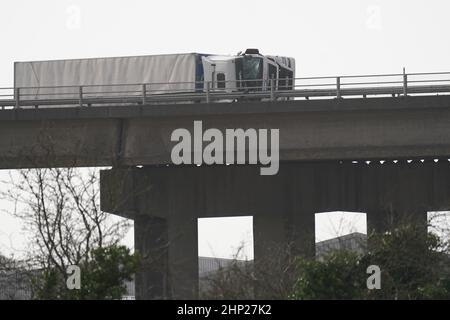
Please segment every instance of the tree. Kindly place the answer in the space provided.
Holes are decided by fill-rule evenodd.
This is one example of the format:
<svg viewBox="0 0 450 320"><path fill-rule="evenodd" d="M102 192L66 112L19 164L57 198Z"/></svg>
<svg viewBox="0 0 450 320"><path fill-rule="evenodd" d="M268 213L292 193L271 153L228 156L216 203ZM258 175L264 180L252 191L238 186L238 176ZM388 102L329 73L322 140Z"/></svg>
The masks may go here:
<svg viewBox="0 0 450 320"><path fill-rule="evenodd" d="M311 261L300 259L298 267L298 278L292 295L292 299L450 299L450 280L449 255L441 250L443 244L433 233L427 233L425 225L415 224L402 224L385 233L374 233L369 236L369 251L361 255L342 250L333 252L323 260ZM368 275L366 271L369 265L377 265L381 270L381 290L367 290L366 282Z"/></svg>
<svg viewBox="0 0 450 320"><path fill-rule="evenodd" d="M29 289L29 284L30 276L26 269L22 265L21 261L18 261L13 258L9 258L4 256L0 254L0 300L5 300L26 299L30 297L31 293Z"/></svg>
<svg viewBox="0 0 450 320"><path fill-rule="evenodd" d="M409 220L392 226L389 232L373 232L368 237L368 244L361 253L343 249L332 251L319 259L313 256L290 256L291 249L279 247L275 252L252 265L243 265L237 261L209 276L208 290L204 293L203 298L236 299L249 299L261 297L267 299L401 299L450 299L450 257L446 241L439 238L434 234L426 232L428 226ZM367 285L368 274L366 269L372 265L378 266L381 271L381 289L368 290Z"/></svg>
<svg viewBox="0 0 450 320"><path fill-rule="evenodd" d="M33 281L34 285L39 297L48 299L65 297L59 284L64 283L67 277L66 271L69 265L88 266L93 262L103 257L111 262L123 263L125 258L133 260L133 256L128 254L116 246L128 229L128 223L124 221L115 221L111 219L110 215L100 210L99 201L99 185L98 170L90 169L64 168L52 168L50 169L30 169L20 170L10 176L8 183L10 189L0 195L16 204L13 214L22 220L30 236L29 262L29 268L40 270L38 278Z"/></svg>
<svg viewBox="0 0 450 320"><path fill-rule="evenodd" d="M37 298L47 299L56 297L60 299L90 300L119 299L126 293L125 281L132 281L140 263L140 256L137 254L131 254L130 250L124 246L112 245L107 247L101 247L91 250L89 259L85 260L79 265L80 269L81 283L80 289L69 290L65 285L64 278L56 269L48 270L44 276L36 279L37 281L41 280L42 284L38 286L39 290L36 294Z"/></svg>
<svg viewBox="0 0 450 320"><path fill-rule="evenodd" d="M358 255L349 251L343 250L328 254L323 260L317 260L300 257L298 260L297 280L294 287L294 291L291 297L293 299L352 299L362 297L366 280L365 276L366 274L360 263Z"/></svg>
<svg viewBox="0 0 450 320"><path fill-rule="evenodd" d="M91 259L84 263L81 268L83 284L80 291L75 291L76 297L84 299L119 299L127 292L123 281L131 281L140 264L140 256L137 254L131 254L130 250L126 247L113 245L105 248L98 248L92 251L91 255Z"/></svg>
<svg viewBox="0 0 450 320"><path fill-rule="evenodd" d="M442 298L442 290L447 290L446 298L450 298L450 287L445 288L445 283L450 278L449 257L447 252L440 250L443 246L443 242L433 233L426 232L426 226L419 224L405 224L385 233L376 233L369 238L371 249L361 260L362 265L375 264L381 268L383 283L382 290L374 290L370 296L374 298L387 299L411 299Z"/></svg>
<svg viewBox="0 0 450 320"><path fill-rule="evenodd" d="M266 245L270 254L255 261L249 261L237 260L243 247L238 248L233 260L226 266L221 268L204 279L202 279L202 284L207 288L201 292L201 298L208 299L288 299L292 291L296 279L297 257L294 253L294 245L290 244L282 245L278 243L267 242Z"/></svg>

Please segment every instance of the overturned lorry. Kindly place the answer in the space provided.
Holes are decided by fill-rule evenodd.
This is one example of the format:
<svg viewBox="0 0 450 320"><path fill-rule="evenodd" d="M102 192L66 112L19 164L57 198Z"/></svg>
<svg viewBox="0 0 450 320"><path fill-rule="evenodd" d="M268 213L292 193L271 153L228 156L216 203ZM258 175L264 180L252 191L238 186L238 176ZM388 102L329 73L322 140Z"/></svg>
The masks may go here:
<svg viewBox="0 0 450 320"><path fill-rule="evenodd" d="M244 52L233 56L194 53L98 58L20 62L14 63L14 84L16 99L19 94L21 100L60 99L73 99L82 93L84 97L116 97L137 95L141 94L143 87L147 95L171 95L184 93L219 92L240 92L244 93L271 90L290 90L294 87L295 69L295 59L287 57L261 55L257 49L248 49Z"/></svg>

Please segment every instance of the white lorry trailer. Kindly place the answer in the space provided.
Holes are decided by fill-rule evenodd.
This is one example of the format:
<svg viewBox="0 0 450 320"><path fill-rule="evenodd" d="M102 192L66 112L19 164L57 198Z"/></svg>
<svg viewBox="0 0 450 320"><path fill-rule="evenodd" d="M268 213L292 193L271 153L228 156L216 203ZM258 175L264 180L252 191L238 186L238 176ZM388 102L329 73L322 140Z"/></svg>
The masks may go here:
<svg viewBox="0 0 450 320"><path fill-rule="evenodd" d="M84 97L113 97L139 94L142 89L142 84L146 84L145 88L148 94L168 94L202 92L207 90L225 92L243 92L269 90L271 85L275 85L275 89L286 90L292 89L295 72L295 62L293 58L273 56L262 56L257 49L247 49L246 53L231 56L194 53L101 58L20 62L14 62L14 87L21 100L60 99L72 99L78 97L81 85Z"/></svg>

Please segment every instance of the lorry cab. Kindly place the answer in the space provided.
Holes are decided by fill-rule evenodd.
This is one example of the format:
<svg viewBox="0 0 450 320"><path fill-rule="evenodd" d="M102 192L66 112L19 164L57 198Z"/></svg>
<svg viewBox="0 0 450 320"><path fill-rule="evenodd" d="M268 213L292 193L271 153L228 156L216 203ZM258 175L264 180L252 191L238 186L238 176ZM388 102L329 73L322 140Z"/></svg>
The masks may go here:
<svg viewBox="0 0 450 320"><path fill-rule="evenodd" d="M258 49L247 49L244 53L240 53L235 56L227 56L217 55L203 56L202 61L204 73L204 87L205 91L209 82L210 90L227 92L240 91L248 92L257 91L270 91L273 84L274 90L291 90L293 87L293 79L295 75L295 60L292 58L276 56L264 56L259 53Z"/></svg>

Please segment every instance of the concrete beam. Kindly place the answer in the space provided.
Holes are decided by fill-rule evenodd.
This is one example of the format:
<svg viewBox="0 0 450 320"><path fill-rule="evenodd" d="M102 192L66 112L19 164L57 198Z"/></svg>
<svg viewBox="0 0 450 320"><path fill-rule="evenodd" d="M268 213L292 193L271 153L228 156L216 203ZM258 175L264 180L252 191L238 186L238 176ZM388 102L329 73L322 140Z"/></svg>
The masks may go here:
<svg viewBox="0 0 450 320"><path fill-rule="evenodd" d="M202 120L204 128L217 128L223 130L227 128L251 128L280 129L280 157L282 161L303 161L355 159L367 159L431 157L450 157L450 96L420 96L401 98L340 99L278 102L254 102L227 104L223 103L182 105L117 106L82 108L60 108L5 110L0 111L0 169L57 166L125 166L171 164L170 154L174 144L170 140L171 132L178 128L192 129L194 120Z"/></svg>
<svg viewBox="0 0 450 320"><path fill-rule="evenodd" d="M253 214L256 208L266 211L283 211L293 215L299 212L324 212L336 210L361 212L373 208L389 209L390 207L401 208L408 211L416 208L420 210L441 210L450 209L450 162L446 161L435 162L431 160L423 162L416 160L410 163L405 161L367 164L363 162L356 163L335 161L311 162L281 162L278 175L261 177L258 166L170 166L105 170L101 171L102 210L132 218L134 214L148 210L165 219L172 203L178 203L181 196L186 196L198 217L208 217Z"/></svg>

